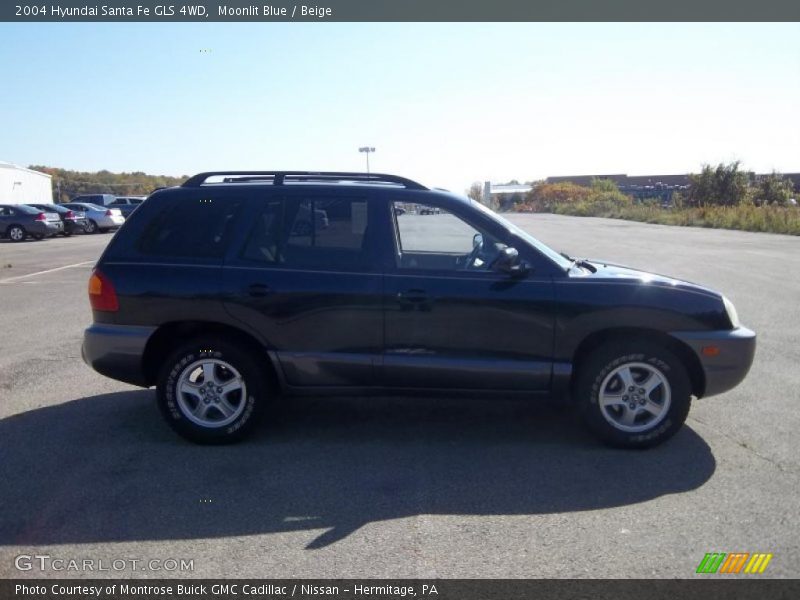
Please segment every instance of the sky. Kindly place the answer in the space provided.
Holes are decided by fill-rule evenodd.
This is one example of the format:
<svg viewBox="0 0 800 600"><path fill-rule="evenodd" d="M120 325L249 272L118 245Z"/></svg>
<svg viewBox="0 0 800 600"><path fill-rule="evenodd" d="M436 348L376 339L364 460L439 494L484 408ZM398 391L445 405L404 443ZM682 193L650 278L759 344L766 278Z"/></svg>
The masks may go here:
<svg viewBox="0 0 800 600"><path fill-rule="evenodd" d="M461 193L474 181L525 181L560 175L624 173L632 175L688 173L704 165L739 160L747 170L800 172L800 24L546 24L378 24L315 23L191 24L1 23L0 28L0 116L0 160L81 170L141 171L178 176L213 169L365 170L365 157L357 148L367 145L377 149L370 159L371 170L401 175Z"/></svg>

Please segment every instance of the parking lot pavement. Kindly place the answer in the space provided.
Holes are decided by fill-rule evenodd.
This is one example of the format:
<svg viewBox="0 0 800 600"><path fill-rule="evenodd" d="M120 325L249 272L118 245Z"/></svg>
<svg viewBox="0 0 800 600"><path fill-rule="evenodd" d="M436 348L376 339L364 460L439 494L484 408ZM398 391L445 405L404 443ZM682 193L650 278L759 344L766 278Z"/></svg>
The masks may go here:
<svg viewBox="0 0 800 600"><path fill-rule="evenodd" d="M58 237L37 241L31 239L18 243L14 243L0 238L0 282L7 279L24 277L33 273L52 269L69 268L73 265L93 263L99 257L99 253L112 236L112 233L91 235L75 235L68 238Z"/></svg>
<svg viewBox="0 0 800 600"><path fill-rule="evenodd" d="M91 263L33 275L37 271L95 260L109 237L97 236L0 246L0 263L19 263L20 280L0 269L0 483L0 577L74 577L87 573L15 570L14 556L35 553L75 559L193 559L193 572L136 571L92 573L96 576L309 577L692 577L705 552L773 552L766 576L800 577L800 454L800 394L798 301L800 297L800 238L542 215L519 215L512 218L542 240L573 255L597 257L697 281L724 291L736 304L743 322L760 334L753 371L741 386L725 395L695 402L686 427L665 446L639 453L599 447L563 409L517 402L419 398L305 399L293 403L245 444L221 448L193 446L180 440L160 422L151 392L103 379L79 360L82 329L91 319L84 290Z"/></svg>

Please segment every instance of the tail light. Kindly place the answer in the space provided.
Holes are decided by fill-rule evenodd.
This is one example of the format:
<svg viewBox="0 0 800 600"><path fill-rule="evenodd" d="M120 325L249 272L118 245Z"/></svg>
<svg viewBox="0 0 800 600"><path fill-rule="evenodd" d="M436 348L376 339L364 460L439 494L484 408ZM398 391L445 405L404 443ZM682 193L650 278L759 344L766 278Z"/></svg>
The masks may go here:
<svg viewBox="0 0 800 600"><path fill-rule="evenodd" d="M109 217L113 216L112 210L111 209L107 209L105 216Z"/></svg>
<svg viewBox="0 0 800 600"><path fill-rule="evenodd" d="M117 295L112 283L100 270L94 269L88 283L88 291L91 306L93 310L107 312L116 312L119 307Z"/></svg>
<svg viewBox="0 0 800 600"><path fill-rule="evenodd" d="M35 218L34 220L39 222L46 221L46 217L44 213L39 213Z"/></svg>
<svg viewBox="0 0 800 600"><path fill-rule="evenodd" d="M75 216L73 212L74 211L68 210L66 214L66 219L74 219L75 217Z"/></svg>

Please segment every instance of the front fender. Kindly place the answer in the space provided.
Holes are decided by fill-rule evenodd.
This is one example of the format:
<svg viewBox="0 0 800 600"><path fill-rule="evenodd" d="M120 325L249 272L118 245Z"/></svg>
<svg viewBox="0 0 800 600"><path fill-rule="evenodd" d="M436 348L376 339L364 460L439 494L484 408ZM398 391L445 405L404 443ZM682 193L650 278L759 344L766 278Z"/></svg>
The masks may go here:
<svg viewBox="0 0 800 600"><path fill-rule="evenodd" d="M591 335L605 330L622 329L654 330L666 334L677 331L708 331L729 329L730 325L720 296L714 292L656 282L647 283L619 281L599 281L586 278L556 282L555 290L557 310L554 355L555 361L570 361L581 342Z"/></svg>

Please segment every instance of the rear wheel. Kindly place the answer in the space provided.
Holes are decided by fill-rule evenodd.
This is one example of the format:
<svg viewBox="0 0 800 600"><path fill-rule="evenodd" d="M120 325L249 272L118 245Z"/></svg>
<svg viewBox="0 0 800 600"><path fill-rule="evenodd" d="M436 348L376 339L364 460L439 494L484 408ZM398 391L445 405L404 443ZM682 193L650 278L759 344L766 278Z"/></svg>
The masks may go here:
<svg viewBox="0 0 800 600"><path fill-rule="evenodd" d="M27 236L25 229L19 225L11 225L7 231L7 235L9 239L13 242L19 242L24 241Z"/></svg>
<svg viewBox="0 0 800 600"><path fill-rule="evenodd" d="M42 234L32 234L31 236L34 240L39 241L40 241L46 237Z"/></svg>
<svg viewBox="0 0 800 600"><path fill-rule="evenodd" d="M197 338L174 351L165 362L157 383L157 394L159 406L164 417L170 426L183 437L196 443L211 444L230 443L240 440L250 432L268 399L270 388L268 379L264 375L265 365L258 363L250 353L230 343L214 338Z"/></svg>
<svg viewBox="0 0 800 600"><path fill-rule="evenodd" d="M646 341L630 340L605 345L595 350L580 367L575 390L582 415L589 428L605 442L615 447L642 448L655 446L672 437L686 421L691 402L691 385L685 366L672 352L661 346Z"/></svg>
<svg viewBox="0 0 800 600"><path fill-rule="evenodd" d="M93 234L91 233L96 233L98 229L97 223L95 221L90 219L86 222L85 229L86 233Z"/></svg>

